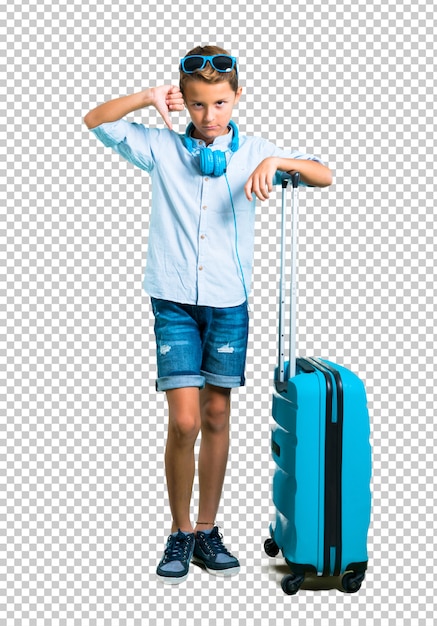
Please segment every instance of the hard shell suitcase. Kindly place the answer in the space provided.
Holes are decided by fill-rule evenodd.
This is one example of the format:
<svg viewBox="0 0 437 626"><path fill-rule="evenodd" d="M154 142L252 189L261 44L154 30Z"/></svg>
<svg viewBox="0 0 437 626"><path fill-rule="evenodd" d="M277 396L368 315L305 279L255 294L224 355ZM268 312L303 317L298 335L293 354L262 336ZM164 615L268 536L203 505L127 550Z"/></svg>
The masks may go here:
<svg viewBox="0 0 437 626"><path fill-rule="evenodd" d="M283 182L279 330L279 361L275 371L272 412L274 421L271 431L271 446L275 469L272 488L275 518L270 527L270 538L265 541L265 551L270 556L275 556L281 551L291 572L282 579L282 590L289 595L296 594L308 573L322 577L341 577L341 589L349 593L358 591L364 579L368 561L367 536L370 521L371 499L370 487L371 469L370 429L365 388L360 379L348 369L321 358L296 358L296 268L297 212L299 174L292 175L292 249L289 359L285 361L284 339L285 301L285 280L286 190L288 179Z"/></svg>

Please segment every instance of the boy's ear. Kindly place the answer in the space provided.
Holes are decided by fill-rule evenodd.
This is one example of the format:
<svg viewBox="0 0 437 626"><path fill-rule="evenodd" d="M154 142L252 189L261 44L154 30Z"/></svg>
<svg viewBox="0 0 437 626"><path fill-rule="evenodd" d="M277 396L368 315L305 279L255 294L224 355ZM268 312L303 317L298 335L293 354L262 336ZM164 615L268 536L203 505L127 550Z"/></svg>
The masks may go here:
<svg viewBox="0 0 437 626"><path fill-rule="evenodd" d="M243 89L242 86L239 86L236 92L236 96L235 105L238 104L239 101L242 94Z"/></svg>

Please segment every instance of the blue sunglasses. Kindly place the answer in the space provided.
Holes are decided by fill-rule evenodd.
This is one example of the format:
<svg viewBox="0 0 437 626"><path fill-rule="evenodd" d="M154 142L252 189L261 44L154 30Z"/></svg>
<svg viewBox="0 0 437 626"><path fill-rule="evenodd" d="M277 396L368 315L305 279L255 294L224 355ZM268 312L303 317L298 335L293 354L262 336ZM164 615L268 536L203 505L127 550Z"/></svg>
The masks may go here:
<svg viewBox="0 0 437 626"><path fill-rule="evenodd" d="M207 62L209 62L212 68L221 73L229 73L235 68L237 73L236 58L228 55L220 54L211 56L193 55L187 56L181 59L180 64L180 69L187 74L191 74L199 70L201 70L205 67Z"/></svg>

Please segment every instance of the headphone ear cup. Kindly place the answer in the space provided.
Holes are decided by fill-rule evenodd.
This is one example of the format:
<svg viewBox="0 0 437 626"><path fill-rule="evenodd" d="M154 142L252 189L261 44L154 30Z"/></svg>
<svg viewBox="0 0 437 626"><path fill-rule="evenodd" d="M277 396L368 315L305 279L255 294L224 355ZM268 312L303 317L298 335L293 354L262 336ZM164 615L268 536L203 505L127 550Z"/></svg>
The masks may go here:
<svg viewBox="0 0 437 626"><path fill-rule="evenodd" d="M213 151L207 148L205 148L200 151L200 166L202 174L207 175L211 175L217 177L222 176L226 171L227 165L226 156L224 152L220 151Z"/></svg>
<svg viewBox="0 0 437 626"><path fill-rule="evenodd" d="M212 154L214 154L214 176L218 177L222 176L226 172L227 166L226 156L224 152L220 151L216 151Z"/></svg>
<svg viewBox="0 0 437 626"><path fill-rule="evenodd" d="M200 151L200 167L202 174L209 175L213 175L214 171L214 152L207 148L205 148Z"/></svg>

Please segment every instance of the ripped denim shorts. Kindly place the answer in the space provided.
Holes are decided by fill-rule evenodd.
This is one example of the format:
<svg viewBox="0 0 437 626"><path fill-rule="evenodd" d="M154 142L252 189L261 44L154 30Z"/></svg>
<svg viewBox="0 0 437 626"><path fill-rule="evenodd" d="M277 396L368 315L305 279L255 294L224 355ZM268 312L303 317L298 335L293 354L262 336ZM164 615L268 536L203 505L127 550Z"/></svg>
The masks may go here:
<svg viewBox="0 0 437 626"><path fill-rule="evenodd" d="M169 301L151 298L152 307L155 318L154 328L156 339L158 375L156 387L159 392L177 388L190 387L204 388L205 383L220 387L231 388L245 385L245 367L247 348L249 323L247 302L235 307L221 308L181 304Z"/></svg>

